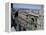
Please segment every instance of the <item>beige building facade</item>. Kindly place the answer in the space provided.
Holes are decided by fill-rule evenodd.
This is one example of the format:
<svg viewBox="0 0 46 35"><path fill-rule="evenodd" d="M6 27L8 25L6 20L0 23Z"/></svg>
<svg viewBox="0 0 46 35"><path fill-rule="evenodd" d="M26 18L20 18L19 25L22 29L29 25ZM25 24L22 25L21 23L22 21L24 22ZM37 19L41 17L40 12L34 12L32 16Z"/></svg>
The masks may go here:
<svg viewBox="0 0 46 35"><path fill-rule="evenodd" d="M39 9L27 9L22 8L18 9L18 17L19 23L22 27L22 30L24 26L26 29L27 30L43 30L44 28L44 18L43 14L44 16L42 8L41 10Z"/></svg>

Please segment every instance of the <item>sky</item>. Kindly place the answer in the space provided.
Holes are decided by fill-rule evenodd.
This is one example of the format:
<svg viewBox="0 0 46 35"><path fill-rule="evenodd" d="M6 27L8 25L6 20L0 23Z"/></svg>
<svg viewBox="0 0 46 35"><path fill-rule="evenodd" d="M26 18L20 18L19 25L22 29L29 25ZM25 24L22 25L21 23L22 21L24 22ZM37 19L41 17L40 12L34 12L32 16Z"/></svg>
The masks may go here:
<svg viewBox="0 0 46 35"><path fill-rule="evenodd" d="M13 8L23 8L34 9L42 9L40 8L44 5L32 4L25 4L13 3Z"/></svg>

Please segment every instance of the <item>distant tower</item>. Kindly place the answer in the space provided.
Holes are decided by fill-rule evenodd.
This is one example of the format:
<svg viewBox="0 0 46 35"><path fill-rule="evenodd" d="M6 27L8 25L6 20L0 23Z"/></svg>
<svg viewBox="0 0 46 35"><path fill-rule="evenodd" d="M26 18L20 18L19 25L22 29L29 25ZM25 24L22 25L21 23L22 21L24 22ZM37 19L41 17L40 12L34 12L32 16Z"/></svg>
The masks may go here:
<svg viewBox="0 0 46 35"><path fill-rule="evenodd" d="M11 3L11 8L13 8L13 3Z"/></svg>

